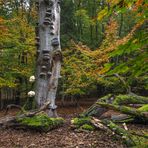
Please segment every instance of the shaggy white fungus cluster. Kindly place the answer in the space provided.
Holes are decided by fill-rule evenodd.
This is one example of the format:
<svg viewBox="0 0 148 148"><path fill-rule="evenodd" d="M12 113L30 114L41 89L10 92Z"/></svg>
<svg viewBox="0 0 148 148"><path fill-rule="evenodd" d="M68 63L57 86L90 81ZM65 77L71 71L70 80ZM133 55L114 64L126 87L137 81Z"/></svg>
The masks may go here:
<svg viewBox="0 0 148 148"><path fill-rule="evenodd" d="M31 76L29 79L29 83L30 81L31 83L35 82L35 76Z"/></svg>
<svg viewBox="0 0 148 148"><path fill-rule="evenodd" d="M33 91L29 91L28 94L29 97L34 97L35 96L35 92Z"/></svg>

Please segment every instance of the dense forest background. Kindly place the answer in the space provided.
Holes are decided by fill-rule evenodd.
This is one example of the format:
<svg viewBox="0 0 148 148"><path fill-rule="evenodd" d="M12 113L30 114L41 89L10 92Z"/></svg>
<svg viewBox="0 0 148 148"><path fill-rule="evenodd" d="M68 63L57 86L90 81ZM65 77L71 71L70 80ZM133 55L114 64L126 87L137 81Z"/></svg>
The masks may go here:
<svg viewBox="0 0 148 148"><path fill-rule="evenodd" d="M61 76L58 93L58 98L64 99L67 98L71 98L79 99L87 97L98 97L110 93L119 94L123 94L132 92L141 95L147 95L148 83L147 44L147 9L146 11L147 5L145 0L63 0L61 3L61 39L63 58ZM28 80L31 75L35 75L36 57L36 47L35 30L38 18L36 5L35 1L29 0L0 0L0 71L0 108L2 108L11 100L15 101L16 105L20 103L21 99L26 98L28 92L32 87Z"/></svg>

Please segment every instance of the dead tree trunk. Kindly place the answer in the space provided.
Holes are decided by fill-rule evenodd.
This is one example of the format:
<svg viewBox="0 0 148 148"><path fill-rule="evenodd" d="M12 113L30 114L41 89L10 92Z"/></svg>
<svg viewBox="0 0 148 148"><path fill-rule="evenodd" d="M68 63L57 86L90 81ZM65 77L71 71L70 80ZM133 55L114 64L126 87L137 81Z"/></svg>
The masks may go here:
<svg viewBox="0 0 148 148"><path fill-rule="evenodd" d="M55 101L58 83L58 79L60 76L60 72L62 56L61 52L60 41L60 1L58 0L38 0L37 4L39 15L39 20L38 25L36 28L36 38L37 44L36 42L37 48L37 61L36 76L37 80L36 89L36 99L38 106L42 106L45 102L50 101L51 103L49 107L50 111L49 112L49 116L56 116L56 108Z"/></svg>

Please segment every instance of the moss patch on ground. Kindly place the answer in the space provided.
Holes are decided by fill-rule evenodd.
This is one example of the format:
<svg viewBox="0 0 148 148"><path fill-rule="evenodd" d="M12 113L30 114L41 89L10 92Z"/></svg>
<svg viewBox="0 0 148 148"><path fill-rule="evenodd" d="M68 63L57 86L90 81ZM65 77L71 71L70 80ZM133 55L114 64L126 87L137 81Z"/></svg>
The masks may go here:
<svg viewBox="0 0 148 148"><path fill-rule="evenodd" d="M95 130L95 127L91 125L87 124L85 124L81 126L80 129L87 130L87 131L91 131Z"/></svg>
<svg viewBox="0 0 148 148"><path fill-rule="evenodd" d="M62 118L49 118L48 115L44 114L39 114L37 115L36 115L32 117L26 117L17 119L17 122L22 126L27 127L31 129L34 129L40 131L44 131L46 132L53 129L58 127L62 125L63 125L64 121L64 119Z"/></svg>
<svg viewBox="0 0 148 148"><path fill-rule="evenodd" d="M91 131L95 130L95 128L91 123L91 118L89 117L82 117L80 118L74 118L71 120L71 124L72 124L77 128L75 129L80 129L81 131L81 129L89 131Z"/></svg>
<svg viewBox="0 0 148 148"><path fill-rule="evenodd" d="M73 118L71 121L71 123L78 126L82 126L84 124L90 124L91 122L90 123L91 119L90 117L84 117L82 118Z"/></svg>

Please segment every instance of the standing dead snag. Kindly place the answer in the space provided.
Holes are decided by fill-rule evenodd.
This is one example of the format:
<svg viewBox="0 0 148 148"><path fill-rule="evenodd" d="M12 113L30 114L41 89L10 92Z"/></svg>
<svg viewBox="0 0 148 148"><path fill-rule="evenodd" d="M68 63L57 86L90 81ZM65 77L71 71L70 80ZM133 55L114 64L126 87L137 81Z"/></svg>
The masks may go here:
<svg viewBox="0 0 148 148"><path fill-rule="evenodd" d="M38 10L39 14L39 22L37 23L36 32L36 38L37 44L36 42L37 48L37 66L36 75L37 79L36 90L36 99L38 106L42 106L46 101L50 100L51 103L49 107L50 111L49 112L49 116L56 116L56 108L55 101L58 83L58 79L60 76L61 63L62 57L60 43L60 0L38 0L37 5Z"/></svg>

